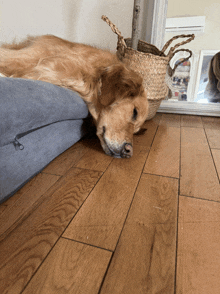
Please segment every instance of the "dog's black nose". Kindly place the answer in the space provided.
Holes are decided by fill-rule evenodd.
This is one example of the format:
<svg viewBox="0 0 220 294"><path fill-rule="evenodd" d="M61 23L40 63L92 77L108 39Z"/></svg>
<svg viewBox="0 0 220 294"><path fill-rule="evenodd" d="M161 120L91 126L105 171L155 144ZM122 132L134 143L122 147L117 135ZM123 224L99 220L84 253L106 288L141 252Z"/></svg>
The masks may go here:
<svg viewBox="0 0 220 294"><path fill-rule="evenodd" d="M121 157L128 158L130 158L133 154L133 148L131 144L129 143L125 143L122 149L121 153Z"/></svg>

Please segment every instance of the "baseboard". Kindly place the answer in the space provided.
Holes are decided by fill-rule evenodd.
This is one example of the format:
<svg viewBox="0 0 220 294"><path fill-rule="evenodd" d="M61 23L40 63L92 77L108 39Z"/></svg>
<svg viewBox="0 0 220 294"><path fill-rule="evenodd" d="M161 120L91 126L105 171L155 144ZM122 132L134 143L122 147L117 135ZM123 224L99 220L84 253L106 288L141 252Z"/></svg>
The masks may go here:
<svg viewBox="0 0 220 294"><path fill-rule="evenodd" d="M211 116L215 116L219 117L220 115L220 103L209 103L205 104L193 102L172 101L162 101L162 102L158 110L158 112L171 113L183 114L194 115Z"/></svg>

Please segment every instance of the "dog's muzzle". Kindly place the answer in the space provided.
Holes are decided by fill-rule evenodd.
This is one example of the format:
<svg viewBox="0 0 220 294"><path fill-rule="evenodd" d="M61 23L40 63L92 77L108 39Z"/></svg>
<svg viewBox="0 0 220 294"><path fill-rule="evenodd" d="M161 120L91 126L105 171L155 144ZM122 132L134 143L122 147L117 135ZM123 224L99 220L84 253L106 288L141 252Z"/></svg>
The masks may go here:
<svg viewBox="0 0 220 294"><path fill-rule="evenodd" d="M129 143L124 143L121 148L115 148L111 145L110 147L107 143L106 145L107 149L105 147L105 153L116 158L130 158L133 154L133 148L131 144Z"/></svg>
<svg viewBox="0 0 220 294"><path fill-rule="evenodd" d="M120 144L116 141L110 141L105 135L106 129L103 125L102 130L102 132L101 136L99 136L103 149L107 155L114 156L112 157L119 158L130 158L133 154L133 147L131 143L125 142L122 144Z"/></svg>

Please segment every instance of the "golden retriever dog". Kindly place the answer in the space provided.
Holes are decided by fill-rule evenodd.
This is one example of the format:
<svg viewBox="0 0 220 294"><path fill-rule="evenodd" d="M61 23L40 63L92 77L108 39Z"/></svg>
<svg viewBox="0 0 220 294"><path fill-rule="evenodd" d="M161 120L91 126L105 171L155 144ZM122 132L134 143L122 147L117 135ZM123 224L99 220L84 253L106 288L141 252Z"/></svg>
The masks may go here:
<svg viewBox="0 0 220 294"><path fill-rule="evenodd" d="M142 85L142 78L118 60L116 54L87 45L75 43L50 35L35 37L30 37L26 40L18 44L5 44L0 47L0 73L8 77L40 80L52 83L59 86L68 88L79 93L83 100L87 103L89 111L93 117L102 147L106 154L120 158L128 158L132 156L133 152L133 134L139 131L140 128L146 119L148 110L148 104L145 91Z"/></svg>
<svg viewBox="0 0 220 294"><path fill-rule="evenodd" d="M220 102L220 52L218 52L218 53L214 55L210 63L208 75L209 80L205 90L204 96L211 102Z"/></svg>

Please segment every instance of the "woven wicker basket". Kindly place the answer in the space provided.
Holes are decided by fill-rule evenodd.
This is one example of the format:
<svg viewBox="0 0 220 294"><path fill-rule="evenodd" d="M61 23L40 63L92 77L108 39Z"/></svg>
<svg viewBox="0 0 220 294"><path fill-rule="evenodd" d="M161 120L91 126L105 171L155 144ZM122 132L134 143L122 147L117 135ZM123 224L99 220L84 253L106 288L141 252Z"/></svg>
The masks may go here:
<svg viewBox="0 0 220 294"><path fill-rule="evenodd" d="M181 49L175 50L180 46L188 43L195 38L194 34L186 35L179 35L174 37L166 43L161 51L155 46L146 42L139 40L137 50L132 49L131 46L132 41L130 38L124 39L121 34L121 33L117 28L106 16L102 16L102 19L111 27L112 31L118 35L117 52L117 56L131 68L138 73L143 77L143 84L147 91L147 97L149 104L148 116L147 117L148 120L154 117L159 107L162 100L166 98L169 89L166 83L166 73L172 76L177 66L181 63L188 60L192 56L192 52L187 49ZM180 51L187 51L189 54L189 56L180 62L176 64L173 69L170 68L169 63L173 56ZM177 44L169 50L168 54L164 55L166 50L174 40L179 38L187 38L187 40Z"/></svg>

